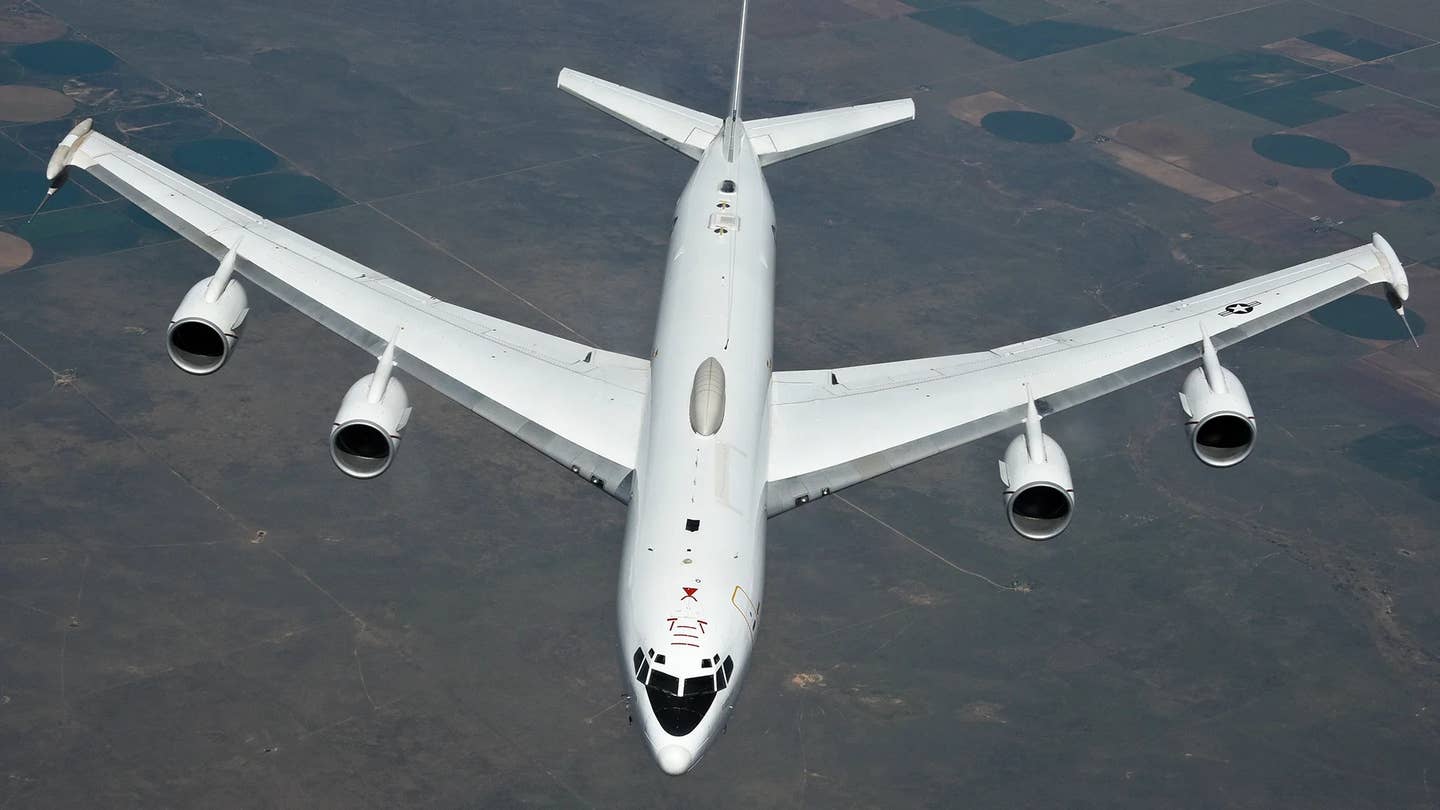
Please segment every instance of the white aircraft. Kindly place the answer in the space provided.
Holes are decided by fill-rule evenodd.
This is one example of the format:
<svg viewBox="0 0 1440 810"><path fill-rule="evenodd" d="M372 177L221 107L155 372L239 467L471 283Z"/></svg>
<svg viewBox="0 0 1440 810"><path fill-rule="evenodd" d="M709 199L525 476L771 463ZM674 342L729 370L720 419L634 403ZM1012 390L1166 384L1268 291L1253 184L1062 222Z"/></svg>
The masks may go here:
<svg viewBox="0 0 1440 810"><path fill-rule="evenodd" d="M282 228L111 140L84 121L62 140L46 167L54 192L71 166L85 169L219 260L218 270L186 293L167 330L168 355L185 372L209 375L229 359L249 307L237 273L378 358L378 366L344 393L330 436L330 454L341 471L358 479L378 476L391 465L412 410L396 367L503 428L629 506L618 609L621 666L648 744L665 773L690 770L724 728L747 670L762 608L766 518L996 431L1020 428L999 465L1009 523L1032 541L1053 538L1069 525L1075 500L1067 456L1042 429L1042 417L1198 359L1179 394L1194 452L1205 465L1231 467L1251 453L1256 421L1242 383L1216 359L1218 350L1375 282L1382 284L1401 318L1409 287L1403 265L1384 239L1219 290L1103 322L985 351L844 368L775 372L772 368L774 217L762 167L914 118L910 99L752 121L740 117L746 13L744 5L730 108L721 119L566 69L558 86L697 161L676 208L653 351L648 360L612 353L450 305Z"/></svg>

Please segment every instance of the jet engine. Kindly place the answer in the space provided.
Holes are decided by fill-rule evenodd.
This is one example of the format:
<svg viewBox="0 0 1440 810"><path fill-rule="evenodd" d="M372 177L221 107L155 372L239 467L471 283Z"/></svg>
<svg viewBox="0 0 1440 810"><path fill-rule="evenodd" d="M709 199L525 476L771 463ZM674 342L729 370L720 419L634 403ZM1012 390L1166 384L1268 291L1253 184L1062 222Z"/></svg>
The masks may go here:
<svg viewBox="0 0 1440 810"><path fill-rule="evenodd" d="M1028 406L1024 435L1018 436L1011 442L999 466L1001 478L1005 485L1005 503L1010 524L1017 533L1030 540L1044 541L1059 535L1069 526L1074 506L1074 490L1067 458L1058 443L1041 431L1039 415L1032 399Z"/></svg>
<svg viewBox="0 0 1440 810"><path fill-rule="evenodd" d="M1202 462L1211 467L1229 467L1238 464L1248 456L1253 448L1256 435L1255 417L1243 384L1233 373L1220 365L1214 347L1206 335L1202 344L1202 365L1189 373L1179 394L1183 410L1188 416L1187 426L1193 451Z"/></svg>
<svg viewBox="0 0 1440 810"><path fill-rule="evenodd" d="M341 471L352 477L362 479L374 478L388 469L399 446L401 432L407 423L411 413L408 396L400 381L392 378L394 362L394 346L393 342L383 353L375 372L364 376L351 386L345 395L335 418L330 438L331 458Z"/></svg>
<svg viewBox="0 0 1440 810"><path fill-rule="evenodd" d="M215 372L225 364L239 336L239 330L248 312L247 296L239 281L232 279L236 257L233 249L224 259L214 275L198 282L188 291L172 317L167 333L167 349L170 357L177 367L191 374L203 375Z"/></svg>

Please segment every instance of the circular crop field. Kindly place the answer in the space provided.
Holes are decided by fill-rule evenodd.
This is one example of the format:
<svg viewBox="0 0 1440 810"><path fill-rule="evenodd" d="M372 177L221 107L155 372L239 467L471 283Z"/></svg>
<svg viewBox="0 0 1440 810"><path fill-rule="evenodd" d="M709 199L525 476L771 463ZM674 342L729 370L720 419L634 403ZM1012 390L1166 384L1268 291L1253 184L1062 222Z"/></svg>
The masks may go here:
<svg viewBox="0 0 1440 810"><path fill-rule="evenodd" d="M981 121L981 126L993 134L1004 139L1024 143L1043 144L1069 142L1075 133L1074 128L1065 121L1054 116L1028 111L1010 110L988 113Z"/></svg>

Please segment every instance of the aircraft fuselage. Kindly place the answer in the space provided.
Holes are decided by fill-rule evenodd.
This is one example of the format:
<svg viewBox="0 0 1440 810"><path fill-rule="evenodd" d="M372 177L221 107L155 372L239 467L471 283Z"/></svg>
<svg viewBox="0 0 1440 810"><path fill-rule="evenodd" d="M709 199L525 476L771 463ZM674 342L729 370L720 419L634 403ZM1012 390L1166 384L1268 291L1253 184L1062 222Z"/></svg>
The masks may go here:
<svg viewBox="0 0 1440 810"><path fill-rule="evenodd" d="M674 775L689 770L724 727L749 661L763 593L768 447L768 408L773 344L774 224L772 200L742 127L736 134L732 157L720 134L699 162L676 206L654 343L648 400L628 516L618 600L622 671L633 696L632 709L661 768Z"/></svg>

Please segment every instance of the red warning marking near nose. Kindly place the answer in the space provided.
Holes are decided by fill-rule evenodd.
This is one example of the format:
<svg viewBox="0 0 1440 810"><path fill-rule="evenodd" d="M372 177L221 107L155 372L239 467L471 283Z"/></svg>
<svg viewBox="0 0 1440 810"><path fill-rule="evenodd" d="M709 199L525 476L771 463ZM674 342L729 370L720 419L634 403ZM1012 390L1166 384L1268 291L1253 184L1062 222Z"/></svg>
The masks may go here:
<svg viewBox="0 0 1440 810"><path fill-rule="evenodd" d="M694 595L698 590L698 588L688 587L682 587L683 591L685 592L685 596L681 598L683 602L686 599L690 599L698 602L698 599Z"/></svg>

